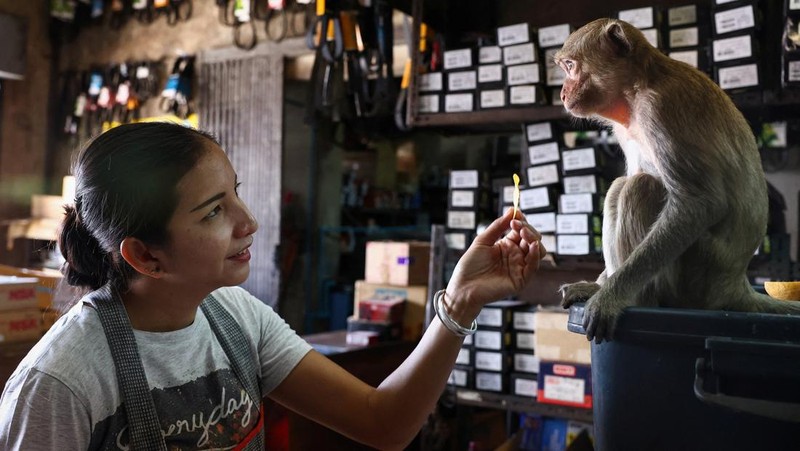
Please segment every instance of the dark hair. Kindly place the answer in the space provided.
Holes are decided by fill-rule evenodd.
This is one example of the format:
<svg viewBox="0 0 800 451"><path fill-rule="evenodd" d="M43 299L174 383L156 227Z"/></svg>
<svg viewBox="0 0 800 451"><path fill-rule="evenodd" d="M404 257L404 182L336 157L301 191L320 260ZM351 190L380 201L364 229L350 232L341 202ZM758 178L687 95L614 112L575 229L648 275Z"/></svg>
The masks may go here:
<svg viewBox="0 0 800 451"><path fill-rule="evenodd" d="M216 140L208 134L180 125L168 123L138 123L118 126L98 136L76 156L72 171L76 181L75 207L67 206L58 244L66 261L62 270L68 285L96 289L110 282L120 291L124 291L136 273L120 255L120 244L125 237L134 237L150 244L160 245L167 242L166 226L173 213L178 200L176 185Z"/></svg>

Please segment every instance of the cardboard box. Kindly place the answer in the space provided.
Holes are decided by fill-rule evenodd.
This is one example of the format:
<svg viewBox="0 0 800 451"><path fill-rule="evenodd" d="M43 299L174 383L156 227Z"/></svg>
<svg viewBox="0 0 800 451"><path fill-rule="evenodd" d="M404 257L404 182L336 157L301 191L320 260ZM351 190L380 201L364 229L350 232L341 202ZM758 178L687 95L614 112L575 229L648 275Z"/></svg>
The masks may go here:
<svg viewBox="0 0 800 451"><path fill-rule="evenodd" d="M403 320L403 316L405 304L405 299L397 296L390 296L388 297L358 299L358 318L373 321L380 321L396 323L401 323Z"/></svg>
<svg viewBox="0 0 800 451"><path fill-rule="evenodd" d="M587 365L558 362L549 362L541 361L538 376L538 389L537 398L538 402L590 409L593 404L592 383L591 366Z"/></svg>
<svg viewBox="0 0 800 451"><path fill-rule="evenodd" d="M556 311L543 310L537 311L534 315L534 353L542 360L548 360L586 364L591 364L591 350L590 343L584 335L571 332L567 330L568 313L562 310Z"/></svg>
<svg viewBox="0 0 800 451"><path fill-rule="evenodd" d="M0 312L0 343L4 343L28 341L38 340L42 333L42 313L34 305L34 308L19 310L10 310Z"/></svg>
<svg viewBox="0 0 800 451"><path fill-rule="evenodd" d="M354 302L356 303L354 312L358 312L358 303L360 299L365 299L377 297L398 296L406 300L403 318L403 328L402 339L407 340L414 341L420 338L422 334L425 322L425 307L428 301L428 293L427 286L400 286L385 284L377 284L361 280L355 282Z"/></svg>
<svg viewBox="0 0 800 451"><path fill-rule="evenodd" d="M404 286L417 285L426 285L428 281L430 246L429 242L413 241L406 242L388 241L372 241L366 243L365 280L370 283Z"/></svg>
<svg viewBox="0 0 800 451"><path fill-rule="evenodd" d="M59 271L51 269L44 269L38 270L34 269L22 268L4 265L0 265L0 276L15 276L29 278L35 278L39 281L36 290L36 295L39 308L44 309L48 309L52 308L53 295L63 278L63 276ZM70 291L78 291L73 287L69 287Z"/></svg>
<svg viewBox="0 0 800 451"><path fill-rule="evenodd" d="M31 218L45 218L62 220L65 213L64 207L65 203L63 197L59 195L49 195L33 194L31 200Z"/></svg>
<svg viewBox="0 0 800 451"><path fill-rule="evenodd" d="M10 276L0 276L0 311L11 310L17 310L29 308L38 309L36 293L38 282L37 278Z"/></svg>

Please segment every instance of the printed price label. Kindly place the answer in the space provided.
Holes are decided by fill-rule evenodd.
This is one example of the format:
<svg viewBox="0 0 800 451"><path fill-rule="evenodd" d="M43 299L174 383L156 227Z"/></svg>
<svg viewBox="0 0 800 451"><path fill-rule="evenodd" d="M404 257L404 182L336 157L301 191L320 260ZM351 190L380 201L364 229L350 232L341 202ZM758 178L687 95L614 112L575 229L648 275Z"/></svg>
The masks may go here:
<svg viewBox="0 0 800 451"><path fill-rule="evenodd" d="M589 235L559 235L558 244L558 249L557 253L563 255L588 255L590 250L589 243Z"/></svg>
<svg viewBox="0 0 800 451"><path fill-rule="evenodd" d="M488 46L479 48L479 64L493 63L502 62L502 49L498 46Z"/></svg>
<svg viewBox="0 0 800 451"><path fill-rule="evenodd" d="M571 32L571 28L569 24L562 24L558 25L543 27L539 29L538 34L539 43L540 47L551 47L560 46L564 43Z"/></svg>
<svg viewBox="0 0 800 451"><path fill-rule="evenodd" d="M517 85L532 84L540 82L540 72L538 64L521 64L523 65L512 66L507 68L507 84L510 86Z"/></svg>
<svg viewBox="0 0 800 451"><path fill-rule="evenodd" d="M670 27L692 24L697 23L697 9L696 5L688 5L686 6L671 8L668 11L668 23Z"/></svg>
<svg viewBox="0 0 800 451"><path fill-rule="evenodd" d="M535 166L527 168L528 185L532 187L554 184L559 183L559 174L557 165L553 164L547 164L549 165Z"/></svg>
<svg viewBox="0 0 800 451"><path fill-rule="evenodd" d="M536 397L537 393L538 385L536 380L517 378L519 379L515 379L514 394L521 396Z"/></svg>
<svg viewBox="0 0 800 451"><path fill-rule="evenodd" d="M529 142L541 141L542 140L551 139L553 135L551 123L547 122L531 124L526 125L526 135ZM556 146L556 151L558 149Z"/></svg>
<svg viewBox="0 0 800 451"><path fill-rule="evenodd" d="M585 169L591 169L597 167L597 162L595 156L595 148L583 148L581 149L569 150L562 152L563 163L563 167L565 171Z"/></svg>
<svg viewBox="0 0 800 451"><path fill-rule="evenodd" d="M527 216L528 221L535 229L541 233L554 232L556 231L556 213L552 212L548 212L546 213L541 213L531 214Z"/></svg>
<svg viewBox="0 0 800 451"><path fill-rule="evenodd" d="M524 211L526 210L549 207L550 206L550 198L548 189L545 187L531 189L521 190L520 195L520 209Z"/></svg>
<svg viewBox="0 0 800 451"><path fill-rule="evenodd" d="M563 182L565 194L590 193L597 193L597 185L596 176L592 175L587 175L585 176L578 176L564 177Z"/></svg>
<svg viewBox="0 0 800 451"><path fill-rule="evenodd" d="M687 50L689 51L670 52L669 57L675 60L683 62L695 68L698 68L699 54L697 50Z"/></svg>
<svg viewBox="0 0 800 451"><path fill-rule="evenodd" d="M749 28L753 28L755 25L755 16L754 9L752 5L745 6L725 11L722 11L715 14L715 24L717 33L722 34Z"/></svg>
<svg viewBox="0 0 800 451"><path fill-rule="evenodd" d="M475 191L455 190L451 190L451 202L453 207L471 207L475 206Z"/></svg>
<svg viewBox="0 0 800 451"><path fill-rule="evenodd" d="M448 87L449 91L474 90L477 86L477 76L476 71L453 72L448 75Z"/></svg>
<svg viewBox="0 0 800 451"><path fill-rule="evenodd" d="M714 40L712 45L713 51L713 58L714 62L719 62L737 59L746 58L753 56L752 43L752 38L749 36L740 36L738 37L728 38L724 39Z"/></svg>
<svg viewBox="0 0 800 451"><path fill-rule="evenodd" d="M681 29L671 30L669 36L669 42L670 48L676 48L694 46L699 45L699 29L696 27L690 27Z"/></svg>
<svg viewBox="0 0 800 451"><path fill-rule="evenodd" d="M758 77L758 70L756 64L748 64L750 65L737 66L726 68L721 68L718 70L719 82L720 87L724 89L734 89L748 87L758 86L759 82Z"/></svg>
<svg viewBox="0 0 800 451"><path fill-rule="evenodd" d="M580 404L584 402L585 383L583 379L576 379L568 378L552 375L546 375L544 378L544 388L543 393L545 398Z"/></svg>
<svg viewBox="0 0 800 451"><path fill-rule="evenodd" d="M500 64L494 64L492 65L483 65L478 68L478 82L481 83L502 82L503 78L503 66Z"/></svg>
<svg viewBox="0 0 800 451"><path fill-rule="evenodd" d="M480 104L482 108L494 108L501 107L505 106L505 91L501 89L495 90L482 91L480 95Z"/></svg>
<svg viewBox="0 0 800 451"><path fill-rule="evenodd" d="M638 28L643 29L654 27L655 22L654 19L654 9L651 7L643 7L645 8L640 8L625 10L619 12L619 19L625 21Z"/></svg>

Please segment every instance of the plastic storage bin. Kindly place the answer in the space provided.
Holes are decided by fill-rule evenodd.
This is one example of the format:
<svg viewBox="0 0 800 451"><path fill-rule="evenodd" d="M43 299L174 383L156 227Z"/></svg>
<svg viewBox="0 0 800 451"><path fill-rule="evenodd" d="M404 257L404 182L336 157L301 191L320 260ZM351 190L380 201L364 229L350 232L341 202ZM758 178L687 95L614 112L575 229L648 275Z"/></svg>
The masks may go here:
<svg viewBox="0 0 800 451"><path fill-rule="evenodd" d="M635 450L800 450L800 316L634 307L626 309L619 321L615 341L592 345L593 410L596 449L602 451ZM583 303L571 306L569 329L577 333L586 333L582 327Z"/></svg>

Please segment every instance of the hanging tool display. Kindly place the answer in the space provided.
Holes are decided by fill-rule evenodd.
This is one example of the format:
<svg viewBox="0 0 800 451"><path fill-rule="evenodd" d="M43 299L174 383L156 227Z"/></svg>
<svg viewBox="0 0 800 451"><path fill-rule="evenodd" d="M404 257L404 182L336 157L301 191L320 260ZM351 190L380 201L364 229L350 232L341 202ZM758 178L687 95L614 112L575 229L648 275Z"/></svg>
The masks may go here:
<svg viewBox="0 0 800 451"><path fill-rule="evenodd" d="M333 63L337 61L341 58L343 50L342 27L341 25L340 12L329 5L335 5L337 1L326 2L326 0L316 0L316 15L306 35L306 43L308 48L314 50L319 50L319 54L329 63Z"/></svg>
<svg viewBox="0 0 800 451"><path fill-rule="evenodd" d="M264 20L266 34L267 38L274 42L280 42L287 36L289 28L289 16L286 8L286 4L285 0L255 0L253 12L253 18L260 20Z"/></svg>
<svg viewBox="0 0 800 451"><path fill-rule="evenodd" d="M252 0L234 0L233 5L233 26L234 44L239 48L246 50L253 49L256 45L258 40L255 22L252 16Z"/></svg>
<svg viewBox="0 0 800 451"><path fill-rule="evenodd" d="M172 113L181 118L186 118L191 112L190 104L191 94L191 85L194 74L194 65L195 57L191 55L189 56L181 56L176 59L164 89L161 94L161 98L159 102L160 106L163 111Z"/></svg>

